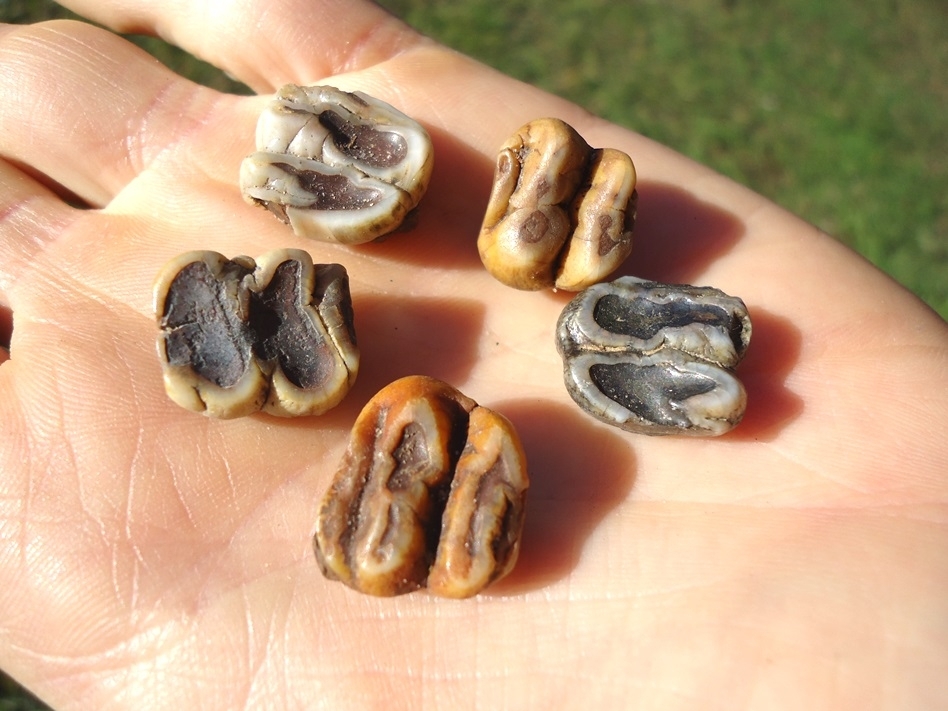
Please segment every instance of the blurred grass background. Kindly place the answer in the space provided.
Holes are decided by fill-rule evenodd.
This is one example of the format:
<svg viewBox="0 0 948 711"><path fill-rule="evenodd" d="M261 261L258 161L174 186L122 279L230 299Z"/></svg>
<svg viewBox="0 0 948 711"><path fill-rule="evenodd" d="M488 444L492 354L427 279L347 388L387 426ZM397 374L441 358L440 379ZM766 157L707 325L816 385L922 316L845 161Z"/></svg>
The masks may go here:
<svg viewBox="0 0 948 711"><path fill-rule="evenodd" d="M851 246L948 317L948 3L943 0L744 0L379 0L381 4L422 31L505 72L577 102L591 111L668 145L755 189ZM131 38L171 67L197 81L225 91L246 92L246 88L207 65L153 38ZM0 0L0 21L22 23L73 15L46 0ZM11 682L0 678L0 711L41 708Z"/></svg>

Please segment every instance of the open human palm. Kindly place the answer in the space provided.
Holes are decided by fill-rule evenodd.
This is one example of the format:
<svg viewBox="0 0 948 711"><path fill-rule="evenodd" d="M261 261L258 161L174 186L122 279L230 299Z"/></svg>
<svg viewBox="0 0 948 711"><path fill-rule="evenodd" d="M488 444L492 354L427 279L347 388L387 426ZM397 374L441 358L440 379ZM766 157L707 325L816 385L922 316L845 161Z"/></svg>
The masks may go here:
<svg viewBox="0 0 948 711"><path fill-rule="evenodd" d="M422 122L434 139L436 170L413 227L381 242L354 247L307 241L241 198L236 182L241 159L253 149L254 122L267 97L231 97L188 83L108 31L76 22L4 28L0 41L0 324L13 319L12 342L0 378L0 664L58 708L639 708L933 708L948 696L948 455L942 434L948 421L948 327L921 303L847 249L755 194L657 144L427 41L369 2L323 0L243 3L76 0L68 4L116 30L158 32L266 94L288 81L366 91ZM636 161L640 198L633 254L620 272L664 281L714 285L745 300L754 323L754 339L738 373L749 393L745 422L724 438L649 438L606 427L578 410L566 394L552 333L568 294L513 291L492 279L479 262L475 245L498 145L524 122L543 116L563 117L592 145L620 148ZM421 593L380 600L323 579L314 561L310 540L319 499L334 474L356 413L383 385L412 372L439 377L513 421L522 438L532 478L520 562L509 577L472 600L443 600ZM306 249L317 262L341 262L349 271L363 368L344 403L323 416L290 420L261 415L220 422L178 408L163 393L150 286L163 264L183 251L202 249L253 257L282 246Z"/></svg>

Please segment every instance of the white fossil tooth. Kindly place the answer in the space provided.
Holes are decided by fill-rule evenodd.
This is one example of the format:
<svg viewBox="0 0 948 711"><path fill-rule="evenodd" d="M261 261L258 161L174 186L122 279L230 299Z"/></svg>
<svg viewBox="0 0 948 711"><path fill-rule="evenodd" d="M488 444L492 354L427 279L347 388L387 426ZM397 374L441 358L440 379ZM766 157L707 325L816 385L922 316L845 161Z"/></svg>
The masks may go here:
<svg viewBox="0 0 948 711"><path fill-rule="evenodd" d="M302 87L290 84L281 89L259 117L256 132L256 152L247 157L241 165L240 186L246 200L267 207L301 236L350 244L368 242L396 230L418 204L427 189L433 165L433 150L430 137L420 124L388 104L360 92L349 93L329 86Z"/></svg>

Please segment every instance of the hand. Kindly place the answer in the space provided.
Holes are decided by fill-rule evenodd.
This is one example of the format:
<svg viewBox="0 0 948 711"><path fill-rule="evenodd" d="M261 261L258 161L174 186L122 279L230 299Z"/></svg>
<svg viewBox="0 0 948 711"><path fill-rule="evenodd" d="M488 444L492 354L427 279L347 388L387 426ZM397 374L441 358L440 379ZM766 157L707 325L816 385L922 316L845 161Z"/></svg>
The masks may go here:
<svg viewBox="0 0 948 711"><path fill-rule="evenodd" d="M74 22L4 28L0 44L0 304L13 325L9 358L0 369L0 664L55 707L72 708L783 708L927 708L947 695L948 453L943 443L948 417L948 327L914 297L838 243L753 193L660 146L429 42L367 2L174 3L73 0L71 7L117 30L156 31L265 93L291 81L367 91L424 123L435 141L436 169L414 231L354 249L299 240L267 213L244 204L235 181L265 98L224 96L182 80L109 32ZM641 177L636 247L623 272L666 281L713 285L746 300L756 331L739 373L750 395L746 421L730 435L710 440L633 436L597 423L573 406L564 389L552 329L569 295L515 292L493 280L480 265L474 245L499 144L523 122L551 114L569 121L591 144L627 150ZM368 598L321 577L309 546L318 500L332 477L357 411L382 385L415 371L442 378L516 423L533 474L520 564L510 577L474 600L451 602L419 593L393 599ZM165 397L155 347L150 284L167 259L192 248L255 256L280 246L308 249L317 261L344 263L350 274L364 368L352 393L329 415L292 421L259 415L223 423L185 412Z"/></svg>

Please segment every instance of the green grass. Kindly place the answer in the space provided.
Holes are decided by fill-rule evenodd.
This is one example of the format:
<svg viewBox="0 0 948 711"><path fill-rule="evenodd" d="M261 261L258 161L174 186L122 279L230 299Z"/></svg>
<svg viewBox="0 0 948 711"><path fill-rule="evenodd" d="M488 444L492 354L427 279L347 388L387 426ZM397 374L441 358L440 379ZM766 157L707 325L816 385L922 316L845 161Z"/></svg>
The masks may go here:
<svg viewBox="0 0 948 711"><path fill-rule="evenodd" d="M1 671L0 672L0 711L43 711L49 708L27 692Z"/></svg>
<svg viewBox="0 0 948 711"><path fill-rule="evenodd" d="M948 4L941 0L771 0L767 3L720 0L383 0L379 2L426 33L501 70L577 102L592 111L656 139L752 187L856 249L948 317ZM192 78L227 92L243 88L211 68L151 38L134 38L162 61ZM46 1L0 0L0 21L27 22L69 14ZM16 693L0 685L0 710L43 708L14 700Z"/></svg>

